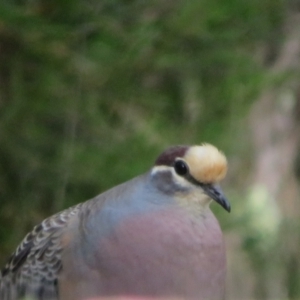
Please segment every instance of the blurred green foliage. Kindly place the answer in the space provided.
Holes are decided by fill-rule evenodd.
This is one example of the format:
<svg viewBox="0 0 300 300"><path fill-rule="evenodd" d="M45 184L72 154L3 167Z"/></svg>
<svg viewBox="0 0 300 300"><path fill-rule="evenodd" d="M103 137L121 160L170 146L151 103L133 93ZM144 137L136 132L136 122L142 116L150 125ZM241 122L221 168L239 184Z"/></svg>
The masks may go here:
<svg viewBox="0 0 300 300"><path fill-rule="evenodd" d="M47 216L70 205L87 199L116 184L126 180L148 169L159 152L169 144L207 142L215 143L227 152L242 145L232 145L238 133L240 124L251 102L266 84L266 71L260 57L252 56L262 43L273 45L280 43L282 23L287 5L286 1L259 0L244 1L230 0L151 1L93 0L1 0L0 5L0 206L0 257L2 261L30 228Z"/></svg>

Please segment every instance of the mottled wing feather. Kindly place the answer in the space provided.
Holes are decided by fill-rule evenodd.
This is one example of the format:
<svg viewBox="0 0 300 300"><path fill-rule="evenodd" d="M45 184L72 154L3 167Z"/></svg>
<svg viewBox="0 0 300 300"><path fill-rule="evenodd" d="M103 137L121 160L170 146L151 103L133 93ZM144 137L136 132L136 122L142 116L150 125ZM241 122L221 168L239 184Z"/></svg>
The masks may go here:
<svg viewBox="0 0 300 300"><path fill-rule="evenodd" d="M67 224L70 219L78 213L83 204L79 204L46 219L40 224L34 227L32 231L28 233L16 250L9 259L6 265L0 274L0 300L16 300L28 296L40 300L50 300L58 299L57 278L62 267L61 262L61 257L62 247L60 241L63 229Z"/></svg>

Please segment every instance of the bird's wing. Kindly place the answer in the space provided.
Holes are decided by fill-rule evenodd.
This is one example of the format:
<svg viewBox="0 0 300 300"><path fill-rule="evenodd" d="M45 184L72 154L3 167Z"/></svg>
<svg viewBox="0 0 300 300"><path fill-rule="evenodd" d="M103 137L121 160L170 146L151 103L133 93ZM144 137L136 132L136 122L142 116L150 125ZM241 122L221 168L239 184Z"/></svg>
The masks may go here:
<svg viewBox="0 0 300 300"><path fill-rule="evenodd" d="M0 274L0 300L13 300L20 299L27 296L39 300L58 299L58 294L57 281L58 275L62 267L61 260L61 256L62 248L60 239L64 228L72 217L78 214L82 204L79 204L46 219L40 224L34 227L32 231L28 233L16 250L9 259L6 265Z"/></svg>

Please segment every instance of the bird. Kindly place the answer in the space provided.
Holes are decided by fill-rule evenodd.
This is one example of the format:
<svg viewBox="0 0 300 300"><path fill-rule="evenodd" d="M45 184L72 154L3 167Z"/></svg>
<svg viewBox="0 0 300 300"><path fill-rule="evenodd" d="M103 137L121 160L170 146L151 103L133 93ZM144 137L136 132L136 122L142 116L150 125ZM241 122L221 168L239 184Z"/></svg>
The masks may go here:
<svg viewBox="0 0 300 300"><path fill-rule="evenodd" d="M126 182L116 186L89 200L76 205L47 218L29 232L10 257L0 274L0 300L17 300L27 298L38 300L81 300L111 297L147 297L163 299L170 297L178 299L217 300L224 299L226 274L226 254L223 235L219 223L210 208L210 202L216 202L230 213L231 205L218 183L226 176L228 166L226 156L213 145L206 143L198 145L179 145L169 147L158 156L150 170Z"/></svg>

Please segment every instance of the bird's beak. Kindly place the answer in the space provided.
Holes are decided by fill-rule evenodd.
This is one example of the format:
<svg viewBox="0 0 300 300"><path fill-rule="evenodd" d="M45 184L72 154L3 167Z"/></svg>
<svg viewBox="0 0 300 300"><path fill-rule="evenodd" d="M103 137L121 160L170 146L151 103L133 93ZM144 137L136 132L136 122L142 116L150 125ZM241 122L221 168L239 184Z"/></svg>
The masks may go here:
<svg viewBox="0 0 300 300"><path fill-rule="evenodd" d="M231 207L230 203L226 197L225 196L220 186L215 184L206 184L202 186L202 187L204 191L208 196L214 200L219 204L226 210L229 212L231 211Z"/></svg>

